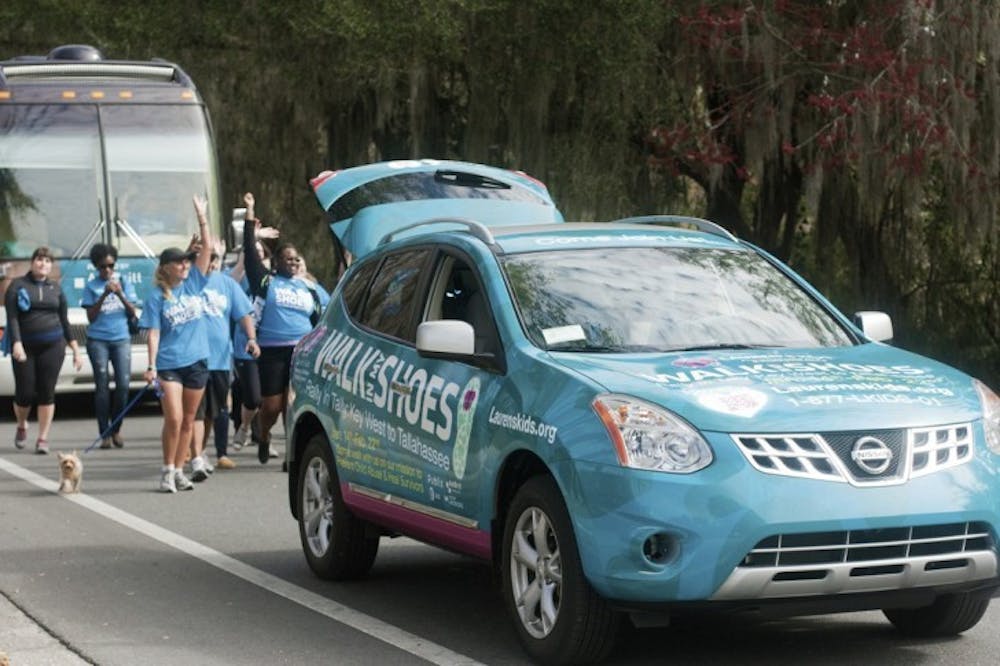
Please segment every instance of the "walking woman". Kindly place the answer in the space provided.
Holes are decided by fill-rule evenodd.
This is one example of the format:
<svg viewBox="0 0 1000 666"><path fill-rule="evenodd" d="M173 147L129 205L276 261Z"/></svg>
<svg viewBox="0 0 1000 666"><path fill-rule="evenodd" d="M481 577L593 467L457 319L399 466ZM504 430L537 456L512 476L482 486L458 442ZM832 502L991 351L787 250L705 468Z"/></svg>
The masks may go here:
<svg viewBox="0 0 1000 666"><path fill-rule="evenodd" d="M236 430L233 441L234 450L239 451L246 445L251 433L251 428L261 401L260 383L256 357L246 352L247 338L242 328L237 326L233 334L233 363L235 375L232 385L232 400ZM270 270L271 254L261 239L277 239L280 231L272 227L261 227L255 231L255 248L265 272ZM228 276L239 284L240 288L248 297L252 297L244 265L244 254L241 247L236 264L228 271ZM253 310L252 314L254 333L259 313Z"/></svg>
<svg viewBox="0 0 1000 666"><path fill-rule="evenodd" d="M54 400L56 383L65 357L65 350L67 343L72 351L74 368L80 371L82 364L78 344L72 337L68 320L66 299L58 283L49 279L55 261L48 247L41 246L31 255L31 266L27 274L14 280L7 289L5 300L7 319L6 335L10 336L15 384L15 399L13 407L16 423L15 447L23 449L27 439L28 417L33 404L37 405L38 434L35 449L37 454L47 454L49 431L54 418L55 408Z"/></svg>
<svg viewBox="0 0 1000 666"><path fill-rule="evenodd" d="M254 218L254 196L248 192L244 197L246 208L243 245L244 261L251 292L259 309L258 330L257 335L261 350L257 363L261 390L261 402L257 417L259 426L258 441L258 460L265 464L271 455L270 430L286 406L292 353L297 342L312 329L330 298L328 293L319 285L305 278L302 260L295 246L287 243L278 246L272 258L272 271L267 271L255 250L255 232L260 222Z"/></svg>
<svg viewBox="0 0 1000 666"><path fill-rule="evenodd" d="M98 274L86 284L81 304L86 310L89 323L86 345L94 376L95 388L95 409L99 435L105 435L100 445L101 449L121 448L125 445L120 432L121 422L115 424L109 436L107 433L114 416L120 413L127 401L130 378L131 344L128 320L137 316L135 305L137 298L133 285L115 272L117 248L100 242L91 248L90 259ZM110 390L109 361L114 373L114 394Z"/></svg>
<svg viewBox="0 0 1000 666"><path fill-rule="evenodd" d="M187 251L174 247L167 248L161 254L155 276L155 284L144 304L139 326L148 330L147 344L149 364L143 377L148 384L158 379L161 390L161 407L164 419L161 437L162 463L159 490L169 493L193 489L193 483L182 473L185 459L192 437L194 420L209 376L207 362L209 348L202 292L206 284L213 244L206 218L207 201L195 195L194 202L199 228L197 251Z"/></svg>

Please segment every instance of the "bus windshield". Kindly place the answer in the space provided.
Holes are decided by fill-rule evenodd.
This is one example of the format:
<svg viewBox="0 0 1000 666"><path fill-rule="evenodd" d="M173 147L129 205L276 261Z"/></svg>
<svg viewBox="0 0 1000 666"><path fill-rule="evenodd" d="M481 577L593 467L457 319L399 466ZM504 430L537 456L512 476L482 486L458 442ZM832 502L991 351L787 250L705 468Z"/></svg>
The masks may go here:
<svg viewBox="0 0 1000 666"><path fill-rule="evenodd" d="M203 110L199 105L137 105L41 104L0 106L0 257L24 258L40 245L49 245L56 257L84 257L94 242L109 242L117 246L121 257L155 256L167 246L185 247L197 227L190 199L194 193L210 194L217 192L211 140Z"/></svg>
<svg viewBox="0 0 1000 666"><path fill-rule="evenodd" d="M217 191L213 176L213 152L202 108L194 105L174 106L108 106L101 109L109 176L113 242L123 256L156 255L168 246L186 247L197 227L191 199L196 192L206 195Z"/></svg>
<svg viewBox="0 0 1000 666"><path fill-rule="evenodd" d="M48 245L56 256L69 256L85 239L89 231L101 218L102 184L97 110L95 106L53 104L25 106L0 106L0 257L19 258L27 257L40 245Z"/></svg>

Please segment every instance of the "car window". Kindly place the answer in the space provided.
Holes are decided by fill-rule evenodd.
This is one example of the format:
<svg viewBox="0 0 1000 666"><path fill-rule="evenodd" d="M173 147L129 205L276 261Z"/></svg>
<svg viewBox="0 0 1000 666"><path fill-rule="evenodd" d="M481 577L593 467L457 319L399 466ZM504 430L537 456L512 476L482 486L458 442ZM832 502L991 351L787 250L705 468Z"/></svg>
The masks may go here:
<svg viewBox="0 0 1000 666"><path fill-rule="evenodd" d="M718 347L821 347L851 345L851 338L833 316L789 278L756 253L739 250L696 248L637 248L633 247L534 253L508 256L503 261L524 329L538 347L556 350L603 352L671 351Z"/></svg>
<svg viewBox="0 0 1000 666"><path fill-rule="evenodd" d="M367 289L378 263L377 261L369 261L358 267L344 287L342 292L345 305L351 317L359 320Z"/></svg>
<svg viewBox="0 0 1000 666"><path fill-rule="evenodd" d="M475 332L475 352L499 354L500 348L499 339L486 293L479 278L469 262L461 258L448 255L442 255L435 270L424 318L425 320L448 319L462 320L472 325Z"/></svg>
<svg viewBox="0 0 1000 666"><path fill-rule="evenodd" d="M413 318L417 299L417 291L422 271L426 264L430 251L425 248L391 255L386 258L379 269L372 284L360 323L381 333L406 341L414 342Z"/></svg>
<svg viewBox="0 0 1000 666"><path fill-rule="evenodd" d="M513 186L491 178L461 171L440 170L433 173L405 173L379 179L360 186L346 193L332 204L329 210L332 220L336 221L351 218L361 209L374 205L407 201L435 199L488 199L508 201L520 201L538 204L547 204L544 199L525 187Z"/></svg>

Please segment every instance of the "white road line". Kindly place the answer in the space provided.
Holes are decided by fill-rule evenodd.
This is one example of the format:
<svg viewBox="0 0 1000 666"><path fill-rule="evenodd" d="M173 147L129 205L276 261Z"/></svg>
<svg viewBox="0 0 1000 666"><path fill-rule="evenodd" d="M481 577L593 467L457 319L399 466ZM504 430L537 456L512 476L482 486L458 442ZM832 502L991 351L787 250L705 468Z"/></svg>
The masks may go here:
<svg viewBox="0 0 1000 666"><path fill-rule="evenodd" d="M102 516L260 587L390 645L440 666L479 666L480 662L353 609L248 565L223 553L170 531L85 494L70 494L62 497ZM0 469L41 489L55 493L58 489L57 483L0 457Z"/></svg>

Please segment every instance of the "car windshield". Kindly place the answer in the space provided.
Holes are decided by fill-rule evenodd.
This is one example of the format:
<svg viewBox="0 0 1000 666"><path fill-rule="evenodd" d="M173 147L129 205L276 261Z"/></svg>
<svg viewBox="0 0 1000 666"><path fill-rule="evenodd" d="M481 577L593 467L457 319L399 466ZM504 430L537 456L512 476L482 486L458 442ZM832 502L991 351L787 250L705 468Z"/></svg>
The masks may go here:
<svg viewBox="0 0 1000 666"><path fill-rule="evenodd" d="M663 352L705 349L778 347L804 348L850 345L852 339L829 313L785 275L756 253L742 250L691 248L603 248L508 255L503 261L523 327L536 346L553 351L599 352Z"/></svg>

